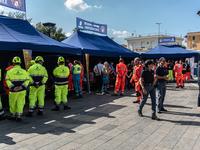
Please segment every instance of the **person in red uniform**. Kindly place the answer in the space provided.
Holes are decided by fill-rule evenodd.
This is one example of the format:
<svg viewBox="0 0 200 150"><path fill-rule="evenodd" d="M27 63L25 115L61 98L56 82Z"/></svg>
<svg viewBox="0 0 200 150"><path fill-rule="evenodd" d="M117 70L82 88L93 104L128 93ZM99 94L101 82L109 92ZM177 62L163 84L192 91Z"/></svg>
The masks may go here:
<svg viewBox="0 0 200 150"><path fill-rule="evenodd" d="M78 60L79 65L83 68L81 70L80 81L80 86L82 92L82 80L84 73L84 68L80 60Z"/></svg>
<svg viewBox="0 0 200 150"><path fill-rule="evenodd" d="M4 80L6 77L6 72L13 68L14 67L11 62L11 61L8 62L8 66L5 70L4 76ZM3 84L6 89L6 91L7 95L8 95L10 91L7 84L5 80L3 82Z"/></svg>
<svg viewBox="0 0 200 150"><path fill-rule="evenodd" d="M117 64L116 69L117 78L116 76L115 90L113 95L112 93L112 96L117 96L118 91L119 93L120 86L121 88L120 95L123 96L124 94L125 81L127 73L127 67L124 63L124 61L121 57L119 60L119 64Z"/></svg>
<svg viewBox="0 0 200 150"><path fill-rule="evenodd" d="M178 63L177 61L174 67L175 75L177 86L176 88L179 88L179 82L181 87L182 87L182 83L180 83L180 81L182 77L182 73L183 67L181 63L181 61Z"/></svg>
<svg viewBox="0 0 200 150"><path fill-rule="evenodd" d="M133 101L133 103L137 103L141 101L142 97L142 90L140 86L139 80L141 76L141 73L143 69L143 66L140 64L139 63L140 59L138 57L134 59L135 67L134 65L133 75L132 77L135 83L135 89L137 96L137 100L135 101Z"/></svg>
<svg viewBox="0 0 200 150"><path fill-rule="evenodd" d="M70 73L68 77L68 94L69 98L71 96L73 96L74 88L72 78L72 71L73 63L72 65L71 60L72 59L68 58L66 60L66 65L69 67Z"/></svg>

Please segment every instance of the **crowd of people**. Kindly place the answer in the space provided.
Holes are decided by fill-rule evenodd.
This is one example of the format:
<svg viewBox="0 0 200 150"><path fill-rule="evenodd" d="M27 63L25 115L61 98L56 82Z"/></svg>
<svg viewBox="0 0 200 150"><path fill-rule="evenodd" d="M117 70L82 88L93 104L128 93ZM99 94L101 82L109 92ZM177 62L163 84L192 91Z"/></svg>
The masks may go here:
<svg viewBox="0 0 200 150"><path fill-rule="evenodd" d="M166 83L174 81L175 78L177 83L177 88L183 87L187 77L187 82L189 82L190 76L190 66L186 60L184 64L183 61L173 61L169 60L167 64L165 57L161 57L155 64L153 60L142 61L138 58L136 58L129 64L125 64L123 58L120 58L115 70L113 61L109 64L106 60L102 65L101 60L98 60L98 64L93 67L93 73L90 68L90 74L88 78L89 81L94 80L96 81L95 86L98 93L101 88L101 95L109 94L108 89L113 86L115 92L111 95L116 97L119 91L121 96L123 96L125 87L129 90L134 87L137 98L133 103L140 103L138 113L142 118L142 110L147 100L149 94L151 95L152 107L152 119L159 120L159 119L156 115L156 96L155 91L157 90L158 95L157 108L157 112L159 113L167 111L163 106L166 92ZM20 122L23 114L23 110L25 103L25 98L28 88L29 90L29 107L27 117L32 117L37 103L38 109L37 115L41 116L43 115L45 92L45 85L48 79L48 74L46 68L43 66L44 60L41 56L37 56L36 59L30 62L30 67L27 71L21 68L21 59L17 56L12 59L13 64L6 68L5 79L3 84L9 97L9 108L11 115L6 117L0 100L0 120L8 119ZM67 104L67 97L71 96L75 99L82 98L82 84L84 73L84 68L80 60L74 60L72 64L70 57L66 59L60 55L57 62L57 66L53 71L55 86L55 107L51 111L60 111L60 105L63 104L63 110L72 109Z"/></svg>

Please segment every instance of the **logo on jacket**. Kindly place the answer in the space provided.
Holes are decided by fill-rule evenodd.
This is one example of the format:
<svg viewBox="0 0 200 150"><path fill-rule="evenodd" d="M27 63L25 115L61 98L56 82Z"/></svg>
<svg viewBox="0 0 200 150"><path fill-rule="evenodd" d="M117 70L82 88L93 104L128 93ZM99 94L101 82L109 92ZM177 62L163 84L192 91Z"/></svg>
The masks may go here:
<svg viewBox="0 0 200 150"><path fill-rule="evenodd" d="M18 6L19 8L22 4L21 0L11 0L13 5L18 8Z"/></svg>

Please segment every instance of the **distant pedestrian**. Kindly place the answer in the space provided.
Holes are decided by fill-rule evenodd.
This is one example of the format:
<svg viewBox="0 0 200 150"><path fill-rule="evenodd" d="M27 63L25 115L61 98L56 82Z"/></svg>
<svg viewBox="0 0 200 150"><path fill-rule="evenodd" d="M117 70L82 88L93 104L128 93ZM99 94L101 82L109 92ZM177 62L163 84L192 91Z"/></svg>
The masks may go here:
<svg viewBox="0 0 200 150"><path fill-rule="evenodd" d="M160 64L156 69L155 74L155 78L157 78L157 84L158 100L157 106L158 108L158 113L161 113L161 111L167 111L164 107L164 105L163 105L166 93L166 80L168 80L167 74L168 76L168 70L166 66L165 68L165 63L166 61L164 57L161 57L159 60Z"/></svg>
<svg viewBox="0 0 200 150"><path fill-rule="evenodd" d="M142 100L140 103L138 113L140 117L144 116L142 114L142 109L144 106L147 100L149 93L151 97L152 107L152 119L155 120L159 120L159 119L156 115L156 95L154 86L156 82L156 80L154 78L154 71L152 70L153 66L153 62L150 60L146 60L145 63L145 67L141 74L141 76L140 81L139 81L142 88L143 93Z"/></svg>
<svg viewBox="0 0 200 150"><path fill-rule="evenodd" d="M128 69L126 78L127 84L127 89L130 90L132 85L131 83L130 83L133 72L133 70L131 64L128 64L127 67L127 71Z"/></svg>
<svg viewBox="0 0 200 150"><path fill-rule="evenodd" d="M97 92L101 89L102 83L102 72L103 64L101 64L101 60L98 60L98 64L96 65L95 66L93 70L95 74L96 80L96 88Z"/></svg>
<svg viewBox="0 0 200 150"><path fill-rule="evenodd" d="M170 62L172 61L168 60L168 66L167 66L169 74L169 79L168 80L172 82L173 80L173 71L174 65Z"/></svg>
<svg viewBox="0 0 200 150"><path fill-rule="evenodd" d="M104 62L104 65L102 69L103 78L102 91L102 95L109 94L107 91L107 85L109 82L109 74L111 71L112 70L108 68L108 62Z"/></svg>
<svg viewBox="0 0 200 150"><path fill-rule="evenodd" d="M186 63L186 75L187 81L189 84L190 78L190 74L191 70L190 65L188 62L188 61L187 59L185 65Z"/></svg>

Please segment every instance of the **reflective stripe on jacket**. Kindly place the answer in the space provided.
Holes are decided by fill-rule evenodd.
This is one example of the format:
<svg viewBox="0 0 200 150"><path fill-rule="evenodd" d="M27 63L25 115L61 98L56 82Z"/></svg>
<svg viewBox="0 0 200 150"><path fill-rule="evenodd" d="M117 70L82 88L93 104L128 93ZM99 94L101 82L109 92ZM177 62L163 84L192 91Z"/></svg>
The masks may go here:
<svg viewBox="0 0 200 150"><path fill-rule="evenodd" d="M70 74L69 68L64 65L59 65L59 67L55 68L53 71L54 77L55 75L55 85L67 85L68 84L68 80L69 72Z"/></svg>

